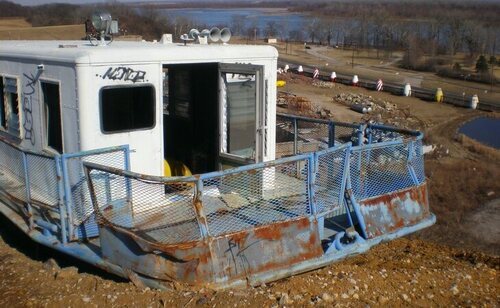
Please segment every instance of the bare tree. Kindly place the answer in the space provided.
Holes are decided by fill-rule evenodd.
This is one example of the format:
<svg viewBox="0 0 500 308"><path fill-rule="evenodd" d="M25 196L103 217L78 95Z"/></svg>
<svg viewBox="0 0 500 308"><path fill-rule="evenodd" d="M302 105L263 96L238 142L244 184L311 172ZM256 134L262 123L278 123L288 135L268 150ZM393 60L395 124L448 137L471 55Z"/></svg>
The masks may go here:
<svg viewBox="0 0 500 308"><path fill-rule="evenodd" d="M245 27L245 17L246 16L237 14L238 15L232 15L231 18L231 32L235 35L242 35L244 31Z"/></svg>
<svg viewBox="0 0 500 308"><path fill-rule="evenodd" d="M307 24L305 26L306 31L310 38L312 43L314 44L316 39L320 34L320 19L318 18L314 18L305 23Z"/></svg>
<svg viewBox="0 0 500 308"><path fill-rule="evenodd" d="M269 37L273 37L277 36L278 32L278 25L276 21L268 21L264 30L266 36Z"/></svg>

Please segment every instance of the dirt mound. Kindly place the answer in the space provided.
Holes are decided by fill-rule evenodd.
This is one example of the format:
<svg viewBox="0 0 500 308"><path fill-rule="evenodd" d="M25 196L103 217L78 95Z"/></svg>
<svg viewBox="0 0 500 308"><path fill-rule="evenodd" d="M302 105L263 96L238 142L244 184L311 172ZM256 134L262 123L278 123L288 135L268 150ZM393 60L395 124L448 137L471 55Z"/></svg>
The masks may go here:
<svg viewBox="0 0 500 308"><path fill-rule="evenodd" d="M67 265L80 263L45 249L45 257L34 261L33 254L40 248L30 243L26 255L19 251L27 248L10 247L2 238L15 236L10 229L8 235L2 230L0 242L0 270L2 274L0 281L0 306L5 307L13 306L60 307L96 305L101 306L164 307L191 307L195 306L214 307L259 306L267 307L316 305L326 307L337 305L343 306L362 305L378 306L387 305L395 306L406 305L428 306L433 305L475 305L484 304L493 306L499 303L500 286L498 278L500 258L476 252L456 250L417 240L401 239L377 246L367 253L339 262L318 270L285 279L255 288L219 291L200 288L186 289L173 285L172 289L163 291L137 288L133 284L99 272L88 272L89 267L81 264L77 267Z"/></svg>

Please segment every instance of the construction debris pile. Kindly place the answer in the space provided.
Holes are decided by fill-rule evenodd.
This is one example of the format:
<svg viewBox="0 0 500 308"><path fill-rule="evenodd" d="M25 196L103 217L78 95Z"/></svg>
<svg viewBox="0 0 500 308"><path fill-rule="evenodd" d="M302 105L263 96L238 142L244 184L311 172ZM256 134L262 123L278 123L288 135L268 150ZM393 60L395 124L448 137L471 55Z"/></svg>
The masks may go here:
<svg viewBox="0 0 500 308"><path fill-rule="evenodd" d="M277 112L282 112L295 114L305 116L313 117L317 118L330 119L332 115L331 111L327 109L319 107L308 99L304 97L299 96L286 92L279 92L277 96L277 107L282 109Z"/></svg>
<svg viewBox="0 0 500 308"><path fill-rule="evenodd" d="M365 121L370 121L395 126L400 128L413 129L424 129L423 124L421 120L416 117L410 115L410 108L400 108L395 104L380 99L376 99L371 96L367 96L362 94L348 93L340 93L333 97L333 100L344 105L348 106L353 110L364 114L362 119Z"/></svg>
<svg viewBox="0 0 500 308"><path fill-rule="evenodd" d="M324 88L331 89L335 88L335 84L332 82L328 82L320 80L314 79L312 85L319 88Z"/></svg>

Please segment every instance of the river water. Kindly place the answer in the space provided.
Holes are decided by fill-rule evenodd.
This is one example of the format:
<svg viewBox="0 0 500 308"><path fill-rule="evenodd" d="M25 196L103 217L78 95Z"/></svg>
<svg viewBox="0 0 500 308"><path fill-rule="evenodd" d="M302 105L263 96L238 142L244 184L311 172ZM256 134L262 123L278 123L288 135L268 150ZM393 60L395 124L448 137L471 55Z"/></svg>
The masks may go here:
<svg viewBox="0 0 500 308"><path fill-rule="evenodd" d="M221 28L226 27L232 28L235 22L234 19L238 19L242 24L244 28L257 27L262 33L266 27L270 22L274 22L276 26L281 28L282 32L289 34L290 31L302 31L309 18L306 14L289 12L285 9L256 9L252 8L226 9L196 9L190 8L188 9L164 9L160 10L162 14L171 18L176 18L183 17L194 22L199 28L204 27L209 29L216 26ZM263 36L263 32L262 34L258 36Z"/></svg>
<svg viewBox="0 0 500 308"><path fill-rule="evenodd" d="M480 117L466 123L459 128L459 132L475 140L488 146L500 149L500 118Z"/></svg>

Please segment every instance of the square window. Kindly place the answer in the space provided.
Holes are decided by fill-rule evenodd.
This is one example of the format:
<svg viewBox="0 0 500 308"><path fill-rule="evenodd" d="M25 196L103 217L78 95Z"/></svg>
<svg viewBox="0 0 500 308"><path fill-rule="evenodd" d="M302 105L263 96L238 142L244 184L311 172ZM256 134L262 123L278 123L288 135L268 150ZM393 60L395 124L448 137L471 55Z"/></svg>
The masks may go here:
<svg viewBox="0 0 500 308"><path fill-rule="evenodd" d="M155 127L155 91L153 86L150 85L146 86L122 87L103 88L101 91L101 128L104 133L113 133L138 130L149 129Z"/></svg>

